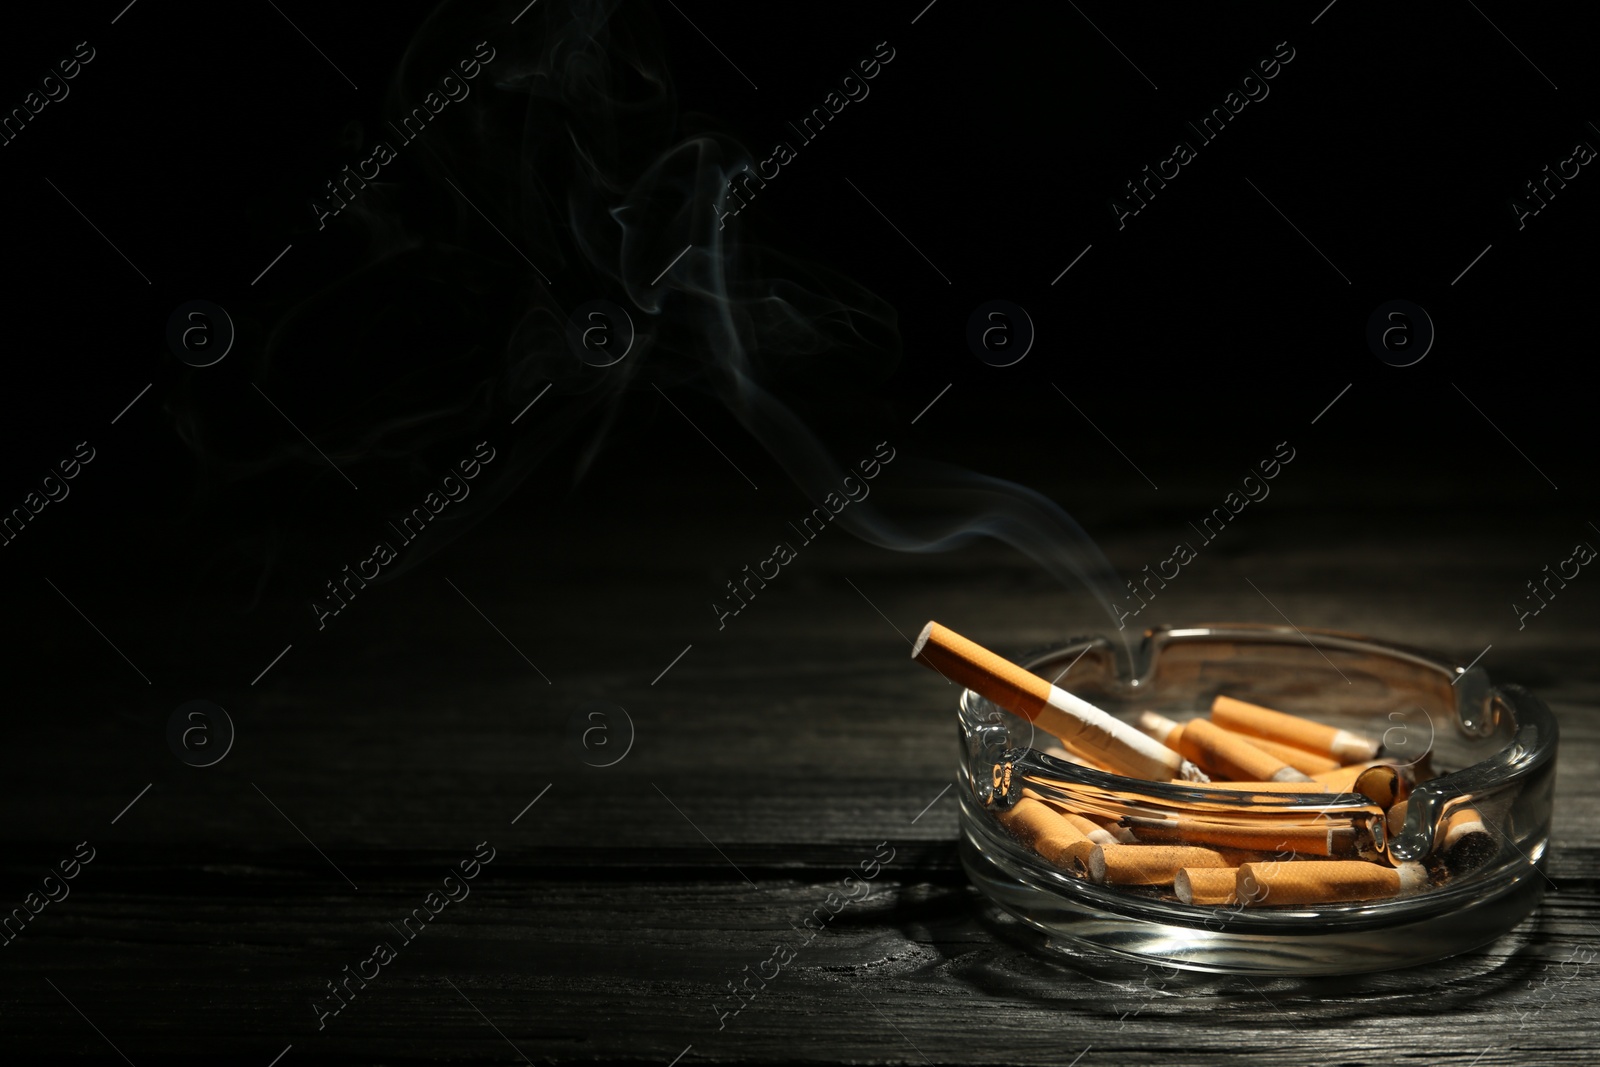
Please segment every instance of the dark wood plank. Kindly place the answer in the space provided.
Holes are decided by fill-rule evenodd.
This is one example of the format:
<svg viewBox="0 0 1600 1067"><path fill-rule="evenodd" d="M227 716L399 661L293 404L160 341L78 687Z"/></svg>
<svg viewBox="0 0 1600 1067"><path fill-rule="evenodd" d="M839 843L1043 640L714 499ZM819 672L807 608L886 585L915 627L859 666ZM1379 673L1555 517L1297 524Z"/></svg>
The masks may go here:
<svg viewBox="0 0 1600 1067"><path fill-rule="evenodd" d="M606 546L566 545L568 566L534 605L492 590L478 603L560 678L548 686L492 633L466 630L452 592L418 581L395 587L342 648L313 649L272 687L225 694L241 725L236 753L204 772L146 752L151 791L113 827L108 820L143 786L126 753L128 738L158 720L148 708L69 732L84 693L43 693L23 743L66 756L11 763L0 791L12 827L5 882L21 887L80 838L101 849L64 902L52 905L8 948L0 991L13 1040L64 1059L104 1058L106 1045L44 980L52 981L136 1062L267 1061L292 1042L295 1062L519 1062L667 1062L691 1045L684 1062L1068 1063L1160 1061L1173 1064L1406 1061L1586 1063L1600 939L1600 843L1592 624L1530 630L1521 644L1474 621L1516 562L1469 536L1439 558L1476 558L1480 569L1424 605L1384 594L1398 573L1426 564L1403 556L1374 571L1364 545L1330 538L1280 567L1294 615L1471 654L1494 638L1497 673L1532 681L1557 712L1564 730L1548 900L1518 931L1483 950L1424 969L1346 979L1250 980L1042 958L987 912L955 861L952 714L947 686L908 662L902 631L939 614L1011 651L1104 626L1062 610L1063 597L1002 549L981 549L933 560L879 553L844 540L817 546L793 584L756 603L735 629L702 636L659 686L648 683L678 649L583 594L606 570ZM500 850L462 903L452 905L322 1031L310 1003L346 964L353 965L479 840ZM881 840L898 850L871 897L845 910L750 1006L720 1025L729 984L801 934L794 927ZM584 768L563 746L568 717L599 697L625 704L637 728L633 751L611 769ZM1270 614L1226 562L1174 590L1173 607L1263 620ZM635 614L703 598L703 578L651 570L631 590ZM484 584L518 552L492 531L453 572ZM322 858L254 788L258 785L328 856ZM1148 540L1110 543L1114 555L1139 558Z"/></svg>

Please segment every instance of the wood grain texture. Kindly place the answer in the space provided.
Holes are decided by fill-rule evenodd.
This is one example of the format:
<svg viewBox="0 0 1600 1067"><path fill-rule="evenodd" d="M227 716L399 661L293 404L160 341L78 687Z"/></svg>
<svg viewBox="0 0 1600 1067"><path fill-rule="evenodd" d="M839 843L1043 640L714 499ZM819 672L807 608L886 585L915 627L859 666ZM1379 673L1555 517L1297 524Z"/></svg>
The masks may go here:
<svg viewBox="0 0 1600 1067"><path fill-rule="evenodd" d="M317 642L263 626L238 653L237 687L213 694L240 727L234 752L215 768L191 769L171 758L160 732L174 693L133 694L111 659L61 685L31 690L0 783L7 907L80 839L99 849L64 901L48 906L0 956L4 1045L29 1060L121 1062L106 1038L134 1063L263 1063L336 1063L693 1063L1210 1064L1594 1062L1600 945L1600 846L1595 593L1574 589L1564 616L1510 634L1499 616L1528 553L1466 530L1439 546L1387 549L1350 534L1361 517L1291 509L1252 517L1251 550L1216 555L1171 589L1162 619L1276 618L1242 577L1252 576L1298 624L1354 628L1470 657L1492 641L1491 672L1532 685L1553 707L1564 729L1547 899L1535 915L1493 946L1427 968L1344 979L1274 980L1188 975L1087 961L1074 968L1034 953L982 905L955 858L953 693L909 659L906 635L934 616L1009 654L1106 624L1005 550L984 547L937 559L884 553L830 534L721 633L703 605L734 548L665 533L647 549L564 525L537 535L509 518L410 579L371 593L364 616ZM480 840L499 850L462 902L451 904L321 1031L311 1001L376 943ZM783 945L804 942L800 922L881 841L897 850L866 898L847 908L736 1016L727 988ZM606 770L582 766L565 744L571 718L598 698L625 706L637 732L628 758ZM159 608L106 618L118 630L192 626ZM449 575L552 681L548 685L442 581ZM1160 538L1132 533L1105 539L1119 564L1146 558ZM289 639L303 640L263 686L247 681ZM148 781L153 787L114 825L109 821ZM657 684L650 681L688 643L694 646Z"/></svg>

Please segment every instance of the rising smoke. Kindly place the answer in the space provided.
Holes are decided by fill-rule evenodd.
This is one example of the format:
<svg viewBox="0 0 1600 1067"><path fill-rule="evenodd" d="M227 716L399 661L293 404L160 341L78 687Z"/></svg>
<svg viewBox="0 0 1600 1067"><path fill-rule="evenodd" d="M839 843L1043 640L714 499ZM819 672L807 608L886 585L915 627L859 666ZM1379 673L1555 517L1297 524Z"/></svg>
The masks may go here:
<svg viewBox="0 0 1600 1067"><path fill-rule="evenodd" d="M728 210L729 181L754 163L740 141L680 108L652 7L623 0L543 0L511 26L512 8L445 2L425 21L400 61L385 104L385 126L348 130L345 158L368 157L472 53L486 42L494 57L400 152L331 219L327 190L313 189L298 240L325 250L336 235L359 243L360 265L289 308L256 308L267 328L251 372L267 393L290 397L329 458L362 487L361 507L399 506L446 469L463 444L491 437L505 454L494 478L437 523L380 580L403 574L490 513L559 447L581 439L575 479L593 464L630 396L693 387L714 395L814 503L848 474L784 394L796 381L835 378L854 396L887 378L900 356L895 309L853 279L757 242ZM987 536L1015 546L1070 588L1088 589L1112 618L1120 583L1101 551L1070 515L1041 494L1010 482L942 465L901 463L895 478L924 503L914 517L877 496L840 514L837 523L869 543L901 551L943 552ZM298 442L263 456L260 438L208 419L179 398L180 428L214 485L247 485L292 470L339 487L320 456ZM627 359L603 369L586 364L567 342L567 319L575 305L599 297L628 309L638 333ZM304 539L277 535L253 541L254 563L320 569L331 560L278 558ZM508 437L506 422L548 385L538 420ZM890 436L898 426L865 426L863 433Z"/></svg>

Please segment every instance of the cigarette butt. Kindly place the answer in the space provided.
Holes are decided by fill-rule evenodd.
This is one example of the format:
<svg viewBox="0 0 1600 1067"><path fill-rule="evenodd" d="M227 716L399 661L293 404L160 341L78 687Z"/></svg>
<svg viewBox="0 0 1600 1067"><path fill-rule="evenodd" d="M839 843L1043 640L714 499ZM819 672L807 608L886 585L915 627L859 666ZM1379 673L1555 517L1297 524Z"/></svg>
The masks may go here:
<svg viewBox="0 0 1600 1067"><path fill-rule="evenodd" d="M1224 729L1297 747L1347 763L1374 759L1381 747L1378 741L1366 736L1220 695L1214 699L1210 720Z"/></svg>
<svg viewBox="0 0 1600 1067"><path fill-rule="evenodd" d="M1231 867L1214 868L1189 867L1179 870L1174 877L1174 890L1180 901L1187 904L1220 905L1236 903L1237 868Z"/></svg>
<svg viewBox="0 0 1600 1067"><path fill-rule="evenodd" d="M1111 715L941 625L930 620L914 643L911 657L953 681L1034 722L1036 726L1061 739L1066 746L1124 775L1160 781L1176 778L1204 780L1204 773L1177 753Z"/></svg>
<svg viewBox="0 0 1600 1067"><path fill-rule="evenodd" d="M1172 883L1177 873L1185 868L1228 867L1233 866L1222 853L1206 848L1194 846L1134 845L1106 844L1093 846L1088 862L1089 878L1096 883L1126 885L1164 885Z"/></svg>
<svg viewBox="0 0 1600 1067"><path fill-rule="evenodd" d="M1443 845L1447 849L1452 848L1470 834L1487 834L1488 831L1481 814L1476 809L1469 807L1455 809L1446 820Z"/></svg>
<svg viewBox="0 0 1600 1067"><path fill-rule="evenodd" d="M1063 818L1073 826L1081 834L1093 843L1102 844L1113 844L1120 843L1120 839L1108 829L1076 813L1063 813Z"/></svg>
<svg viewBox="0 0 1600 1067"><path fill-rule="evenodd" d="M997 812L998 819L1016 836L1025 843L1032 845L1038 840L1047 837L1063 837L1071 841L1086 840L1085 834L1063 815L1042 801L1030 790L1024 790L1024 796L1010 807Z"/></svg>
<svg viewBox="0 0 1600 1067"><path fill-rule="evenodd" d="M1276 757L1297 770L1308 775L1313 775L1318 772L1334 770L1342 766L1341 761L1330 756L1321 755L1265 738L1236 734L1245 738L1254 746Z"/></svg>
<svg viewBox="0 0 1600 1067"><path fill-rule="evenodd" d="M1340 760L1263 738L1253 737L1228 731L1304 774L1333 770L1343 766ZM1185 724L1146 710L1137 718L1137 725L1141 730L1168 747L1182 752L1180 741Z"/></svg>
<svg viewBox="0 0 1600 1067"><path fill-rule="evenodd" d="M1442 855L1445 865L1453 875L1463 874L1482 865L1498 852L1498 845L1481 812L1471 807L1458 807L1444 819L1442 826L1436 828L1434 851ZM1404 828L1408 810L1408 800L1402 799L1387 810L1387 821L1390 837L1398 836Z"/></svg>
<svg viewBox="0 0 1600 1067"><path fill-rule="evenodd" d="M1248 739L1222 729L1207 719L1196 719L1185 724L1178 740L1179 752L1215 777L1238 780L1261 781L1310 781L1309 777L1281 760L1250 744Z"/></svg>
<svg viewBox="0 0 1600 1067"><path fill-rule="evenodd" d="M1136 721L1138 728L1165 746L1176 750L1183 728L1182 724L1154 712L1146 711L1140 713Z"/></svg>
<svg viewBox="0 0 1600 1067"><path fill-rule="evenodd" d="M1118 822L1115 816L1107 818L1104 813L1089 809L1090 813L1086 816L1069 802L1039 795L1025 788L1023 792L1025 796L1033 795L1050 805L1060 814L1071 821L1080 831L1097 843L1137 843L1137 837ZM1147 799L1142 793L1113 793L1102 801L1107 803L1139 805Z"/></svg>
<svg viewBox="0 0 1600 1067"><path fill-rule="evenodd" d="M1359 773L1353 782L1353 791L1368 797L1375 804L1386 811L1403 798L1407 789L1397 770L1393 766L1378 764L1366 768Z"/></svg>
<svg viewBox="0 0 1600 1067"><path fill-rule="evenodd" d="M998 819L1013 835L1053 865L1065 869L1086 870L1087 853L1093 846L1084 834L1066 818L1044 803L1025 796L1010 808L999 812Z"/></svg>
<svg viewBox="0 0 1600 1067"><path fill-rule="evenodd" d="M1495 856L1499 850L1498 843L1489 829L1483 816L1474 808L1466 807L1455 810L1446 820L1443 832L1443 850L1445 863L1452 874L1462 874L1481 866Z"/></svg>
<svg viewBox="0 0 1600 1067"><path fill-rule="evenodd" d="M1387 828L1389 837L1393 838L1401 833L1404 827L1408 806L1407 800L1402 799L1387 810L1386 819Z"/></svg>
<svg viewBox="0 0 1600 1067"><path fill-rule="evenodd" d="M1390 898L1418 891L1426 887L1429 877L1421 864L1409 863L1393 868L1357 860L1313 860L1286 862L1255 862L1242 864L1237 871L1235 893L1239 900L1251 905L1301 905Z"/></svg>
<svg viewBox="0 0 1600 1067"><path fill-rule="evenodd" d="M1383 766L1403 778L1402 768L1380 760L1371 760L1364 763L1357 763L1328 771L1319 771L1311 776L1313 782L1320 782L1324 785L1331 785L1342 793L1353 793L1358 791L1355 787L1355 783L1366 771Z"/></svg>
<svg viewBox="0 0 1600 1067"><path fill-rule="evenodd" d="M1310 778L1341 793L1353 792L1357 778L1368 768L1368 764L1354 764L1349 766L1343 766L1329 771L1313 773Z"/></svg>
<svg viewBox="0 0 1600 1067"><path fill-rule="evenodd" d="M1227 848L1266 853L1292 852L1306 855L1344 857L1357 855L1361 846L1361 832L1353 826L1328 820L1319 823L1264 820L1227 822L1196 818L1127 816L1123 821L1141 841L1156 843L1188 843L1216 848Z"/></svg>
<svg viewBox="0 0 1600 1067"><path fill-rule="evenodd" d="M1359 792L1357 784L1367 772L1376 768L1384 768L1398 778L1395 788L1398 792L1397 799L1403 799L1409 792L1414 779L1412 768L1383 761L1364 761L1328 771L1314 773L1309 777L1340 792ZM1378 789L1378 783L1387 779L1385 774L1382 778L1375 777L1368 780L1367 785Z"/></svg>

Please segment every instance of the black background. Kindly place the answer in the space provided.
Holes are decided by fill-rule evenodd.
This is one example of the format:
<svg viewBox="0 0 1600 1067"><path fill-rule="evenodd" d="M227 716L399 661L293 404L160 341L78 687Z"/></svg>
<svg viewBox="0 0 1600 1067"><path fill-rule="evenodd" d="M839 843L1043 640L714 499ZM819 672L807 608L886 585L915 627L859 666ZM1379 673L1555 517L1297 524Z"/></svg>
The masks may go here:
<svg viewBox="0 0 1600 1067"><path fill-rule="evenodd" d="M1471 7L1389 11L1349 3L1309 25L1303 12L1235 6L1119 25L1117 11L1084 11L1156 79L1157 91L1077 14L934 8L912 27L902 12L821 6L702 12L695 21L762 86L757 92L668 5L645 15L663 42L681 111L746 143L757 157L881 39L898 58L743 214L747 229L763 243L844 271L895 307L901 356L888 373L828 379L830 410L913 415L952 380L960 416L912 429L917 450L1006 476L1123 462L1047 384L1094 399L1079 406L1158 483L1193 484L1247 465L1351 383L1322 475L1343 481L1459 478L1476 490L1462 505L1500 523L1493 499L1547 507L1586 489L1583 287L1590 277L1581 247L1595 210L1581 174L1520 232L1509 204L1521 185L1590 137L1581 35L1545 32L1537 57L1558 91ZM79 439L109 445L94 485L18 547L161 588L229 534L228 511L202 498L207 449L175 440L174 420L197 412L246 424L228 458L264 459L295 436L249 387L282 373L304 430L358 418L388 371L367 351L341 365L336 352L262 355L263 338L297 302L363 265L359 232L317 231L310 203L341 167L366 155L341 145L378 135L397 58L430 9L425 4L328 11L311 37L364 91L356 92L267 4L202 18L197 7L137 4L115 25L86 13L29 14L5 41L8 103L84 39L99 56L4 152L13 268L7 284L13 363L3 432L14 499ZM1281 39L1297 50L1263 102L1252 105L1121 232L1107 202L1179 137ZM188 369L166 350L166 316L190 298L223 303L241 331L233 354L214 368ZM1024 305L1039 330L1034 352L1014 368L988 368L964 344L967 315L994 297ZM1396 297L1425 306L1440 337L1422 364L1392 369L1363 343L1367 314ZM477 338L434 337L430 355L391 351L390 363L412 367L455 359ZM272 512L295 512L296 480L261 478L250 493L275 494ZM1451 386L1455 382L1567 495L1558 495ZM612 432L626 436L661 403L653 394L631 401ZM951 280L945 281L849 187L857 185ZM47 184L52 181L150 278L149 285ZM103 426L149 381L148 414ZM439 380L465 396L481 379L470 364ZM391 169L400 184L424 181L410 148ZM1251 188L1251 181L1337 266L1337 272ZM253 288L249 281L291 241L295 247ZM225 527L201 534L190 522L201 511ZM1494 246L1456 286L1450 282L1489 244ZM1094 247L1054 286L1050 281L1089 244ZM709 432L719 413L690 404ZM160 552L162 567L126 566ZM531 490L514 507L550 501ZM749 467L765 460L741 441ZM559 292L572 307L592 294Z"/></svg>
<svg viewBox="0 0 1600 1067"><path fill-rule="evenodd" d="M680 648L721 639L705 602L811 503L717 397L715 364L669 344L630 355L624 387L554 346L557 385L511 426L545 381L512 365L516 324L536 301L561 309L627 294L578 256L567 232L541 233L504 181L535 122L492 77L531 56L564 7L542 0L511 28L519 3L431 15L427 4L138 4L15 11L0 46L0 105L13 107L84 39L98 54L0 155L7 260L0 508L16 507L83 440L97 458L0 553L11 744L0 761L16 898L33 868L149 781L195 781L165 748L166 714L185 699L218 699L242 729L234 764L260 782L317 755L314 737L279 736L285 760L248 763L251 716L318 700L351 738L399 730L448 748L453 720L395 721L361 694L372 678L462 692L489 651L470 611L427 630L448 576L499 622L493 603L522 603L526 627L508 637L560 685L564 659L611 660L580 695L630 704ZM1129 576L1286 440L1298 459L1225 552L1251 561L1285 595L1337 587L1348 600L1290 613L1305 626L1385 617L1449 620L1453 653L1514 649L1521 584L1593 531L1592 242L1600 196L1588 166L1520 230L1510 203L1523 184L1599 137L1590 37L1551 12L1500 5L1299 5L1008 5L626 3L621 10L669 71L678 136L716 130L759 158L882 40L896 58L738 217L740 238L843 274L885 302L894 319L870 347L785 357L768 378L845 465L886 439L911 460L942 460L1040 490L1072 514ZM345 217L319 232L310 203L417 95L395 79L402 53L420 35L422 83L488 38L500 56L383 175L370 230ZM458 523L321 632L307 604L342 567L363 557L381 520L411 506L483 438L505 454ZM1269 87L1120 231L1109 202L1283 40L1296 51ZM168 315L194 298L225 306L239 331L232 352L214 367L187 367L166 345ZM1029 356L1005 369L985 365L965 343L968 315L992 298L1022 305L1038 330ZM1366 345L1367 316L1394 298L1425 307L1438 337L1420 364L1390 367ZM1053 586L1026 630L1040 639L1111 625L1084 589ZM531 761L558 747L567 709L536 695L506 744ZM56 1002L16 1046L63 1056L104 1054ZM1172 594L1178 617L1278 617L1250 593L1209 601L1198 587ZM1041 581L1031 563L999 552L953 604ZM749 628L713 660L758 679L773 652ZM386 775L383 761L345 750L326 764L356 795ZM682 727L724 682L708 666L662 712ZM212 841L253 793L198 790ZM1355 564L1292 566L1330 538L1356 545ZM446 142L458 182L500 235L426 164ZM935 559L915 564L926 602L958 574ZM182 831L150 830L172 872L186 870ZM1549 632L1593 614L1594 594L1580 585ZM482 835L462 824L429 840L453 856ZM1512 673L1535 684L1560 672L1549 660L1521 658ZM693 595L657 596L649 575L682 579ZM285 415L335 458L357 491L308 446ZM424 806L437 783L411 768L412 801ZM541 283L510 245L526 248L552 281ZM286 644L294 648L257 687L249 683ZM671 295L662 319L670 335L683 298ZM1574 663L1593 650L1569 633Z"/></svg>

